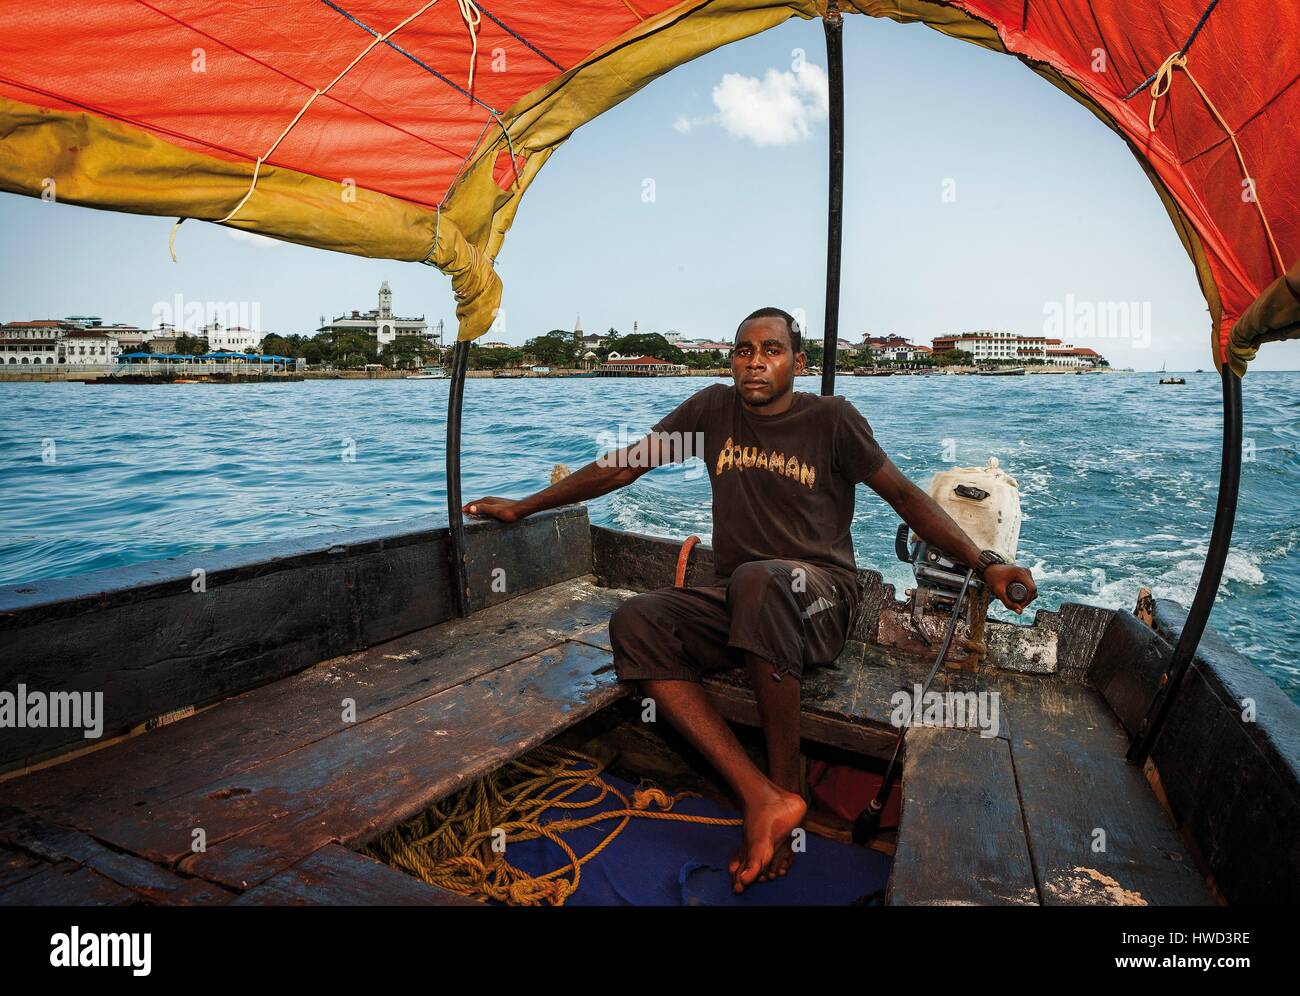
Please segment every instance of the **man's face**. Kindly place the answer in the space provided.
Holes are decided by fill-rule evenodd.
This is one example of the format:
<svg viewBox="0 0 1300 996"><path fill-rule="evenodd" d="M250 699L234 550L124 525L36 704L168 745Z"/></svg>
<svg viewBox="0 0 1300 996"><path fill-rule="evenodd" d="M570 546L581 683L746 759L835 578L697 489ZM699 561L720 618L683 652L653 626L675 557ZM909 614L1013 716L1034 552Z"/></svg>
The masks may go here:
<svg viewBox="0 0 1300 996"><path fill-rule="evenodd" d="M794 377L804 370L805 354L793 352L788 328L784 319L777 317L750 319L742 325L737 334L732 354L732 372L736 389L745 403L755 407L764 407L792 392Z"/></svg>

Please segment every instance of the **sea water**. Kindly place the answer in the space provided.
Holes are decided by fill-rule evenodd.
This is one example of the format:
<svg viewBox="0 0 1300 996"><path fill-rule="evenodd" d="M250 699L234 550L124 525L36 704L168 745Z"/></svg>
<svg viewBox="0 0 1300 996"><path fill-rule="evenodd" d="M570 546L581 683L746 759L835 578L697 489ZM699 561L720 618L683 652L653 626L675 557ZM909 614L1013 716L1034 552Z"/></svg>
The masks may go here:
<svg viewBox="0 0 1300 996"><path fill-rule="evenodd" d="M152 559L444 514L446 382L395 380L243 385L98 386L60 383L0 383L0 484L5 500L0 536L0 584L58 577ZM1033 569L1043 610L1071 601L1132 609L1141 586L1189 606L1203 562L1217 495L1222 409L1218 375L1187 373L1185 386L1159 386L1157 373L1067 376L839 378L837 388L867 417L886 452L920 486L945 466L982 465L993 455L1020 483L1024 516L1018 560ZM1250 372L1243 382L1245 451L1238 518L1223 584L1209 624L1300 702L1300 373ZM575 469L621 437L640 433L689 394L719 381L694 377L663 379L470 379L466 387L463 434L464 497L518 497L546 485L557 462ZM666 536L711 535L708 477L697 462L650 472L634 485L589 504L594 523ZM859 566L876 568L901 591L911 583L910 570L894 556L895 513L864 486L852 527ZM819 381L804 377L797 388L816 393Z"/></svg>

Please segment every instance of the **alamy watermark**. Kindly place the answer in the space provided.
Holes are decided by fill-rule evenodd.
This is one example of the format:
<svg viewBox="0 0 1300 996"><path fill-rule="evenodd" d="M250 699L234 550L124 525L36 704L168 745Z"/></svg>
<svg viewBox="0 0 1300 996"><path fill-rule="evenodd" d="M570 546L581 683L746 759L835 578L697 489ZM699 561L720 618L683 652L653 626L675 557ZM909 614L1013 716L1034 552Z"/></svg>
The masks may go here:
<svg viewBox="0 0 1300 996"><path fill-rule="evenodd" d="M102 736L104 723L103 706L103 692L45 692L28 689L25 684L18 684L16 692L0 691L0 728L13 729L30 729L53 728L61 729L82 728L86 739L96 739Z"/></svg>
<svg viewBox="0 0 1300 996"><path fill-rule="evenodd" d="M151 970L151 934L138 932L103 933L97 932L83 932L74 924L67 933L57 932L51 936L50 965L54 967L129 967L135 977L149 976Z"/></svg>
<svg viewBox="0 0 1300 996"><path fill-rule="evenodd" d="M260 301L204 301L188 300L178 293L169 301L154 302L152 316L156 327L170 327L178 331L198 332L204 329L221 326L227 329L243 329L258 333L262 329Z"/></svg>
<svg viewBox="0 0 1300 996"><path fill-rule="evenodd" d="M955 728L978 728L982 738L997 738L1000 728L1000 696L998 692L924 691L920 684L915 684L911 690L899 690L891 696L891 723L896 727L925 726Z"/></svg>
<svg viewBox="0 0 1300 996"><path fill-rule="evenodd" d="M630 431L626 425L620 425L617 431L603 431L597 434L596 441L600 453L595 463L602 467L656 467L664 464L681 462L686 464L686 479L699 477L705 470L704 433L654 432L644 435Z"/></svg>
<svg viewBox="0 0 1300 996"><path fill-rule="evenodd" d="M1047 301L1043 308L1044 318L1043 331L1045 336L1067 341L1085 339L1130 339L1134 348L1144 349L1149 347L1152 335L1151 301L1078 301L1073 294L1066 294L1064 301Z"/></svg>

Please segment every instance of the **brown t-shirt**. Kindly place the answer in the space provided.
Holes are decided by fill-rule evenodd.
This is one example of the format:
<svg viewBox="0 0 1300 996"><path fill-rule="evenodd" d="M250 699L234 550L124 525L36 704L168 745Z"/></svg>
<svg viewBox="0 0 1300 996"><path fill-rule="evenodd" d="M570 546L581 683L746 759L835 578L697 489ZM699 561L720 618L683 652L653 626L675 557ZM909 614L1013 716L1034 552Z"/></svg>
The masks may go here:
<svg viewBox="0 0 1300 996"><path fill-rule="evenodd" d="M844 397L795 392L792 407L777 415L752 414L743 406L734 387L716 384L697 392L654 426L651 432L675 434L657 439L665 462L700 455L708 468L713 496L713 542L716 576L725 580L740 563L769 559L799 559L829 569L856 595L856 567L850 531L854 510L855 488L887 460L867 421Z"/></svg>

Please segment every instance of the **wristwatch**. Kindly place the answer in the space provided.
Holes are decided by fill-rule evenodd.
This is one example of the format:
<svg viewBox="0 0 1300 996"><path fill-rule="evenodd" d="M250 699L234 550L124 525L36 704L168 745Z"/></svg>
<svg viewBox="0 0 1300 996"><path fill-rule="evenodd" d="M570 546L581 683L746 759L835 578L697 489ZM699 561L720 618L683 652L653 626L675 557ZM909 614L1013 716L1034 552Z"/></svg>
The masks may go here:
<svg viewBox="0 0 1300 996"><path fill-rule="evenodd" d="M983 581L986 568L994 564L1007 564L1008 562L1000 555L996 552L990 549L986 549L981 552L978 558L976 569L976 575Z"/></svg>

